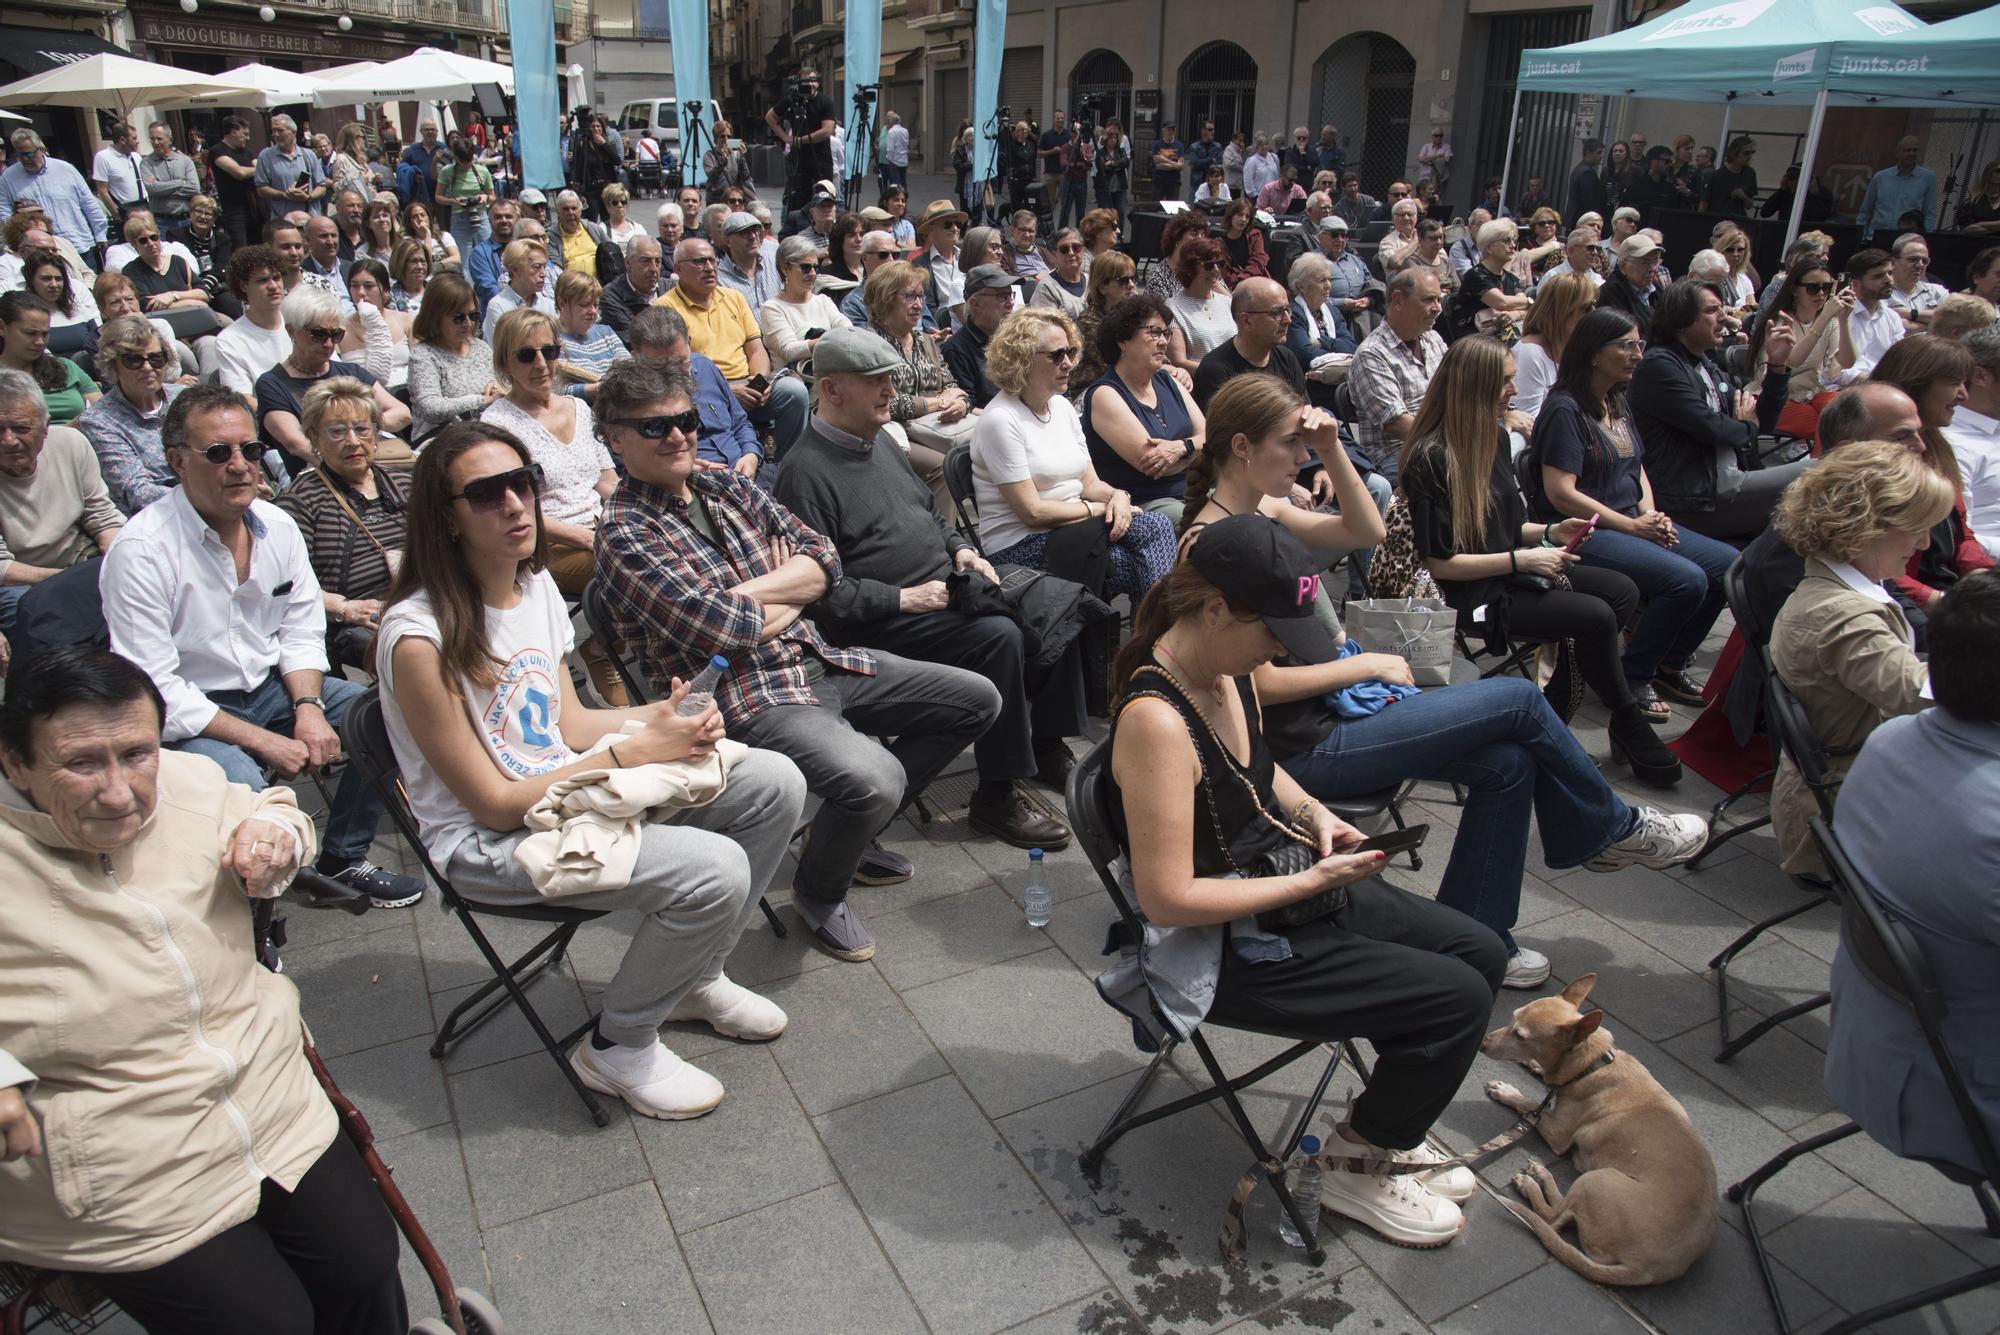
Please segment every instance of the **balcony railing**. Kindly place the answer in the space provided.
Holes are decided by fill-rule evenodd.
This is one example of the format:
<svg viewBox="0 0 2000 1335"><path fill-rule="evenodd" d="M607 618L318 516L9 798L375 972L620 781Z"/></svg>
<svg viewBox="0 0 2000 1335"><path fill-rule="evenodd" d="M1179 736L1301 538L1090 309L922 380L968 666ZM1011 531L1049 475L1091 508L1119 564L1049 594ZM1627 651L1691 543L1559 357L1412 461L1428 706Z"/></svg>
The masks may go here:
<svg viewBox="0 0 2000 1335"><path fill-rule="evenodd" d="M493 16L476 5L455 0L394 0L393 13L403 23L421 24L454 31L494 31L496 26ZM385 0L373 5L366 0L350 3L350 8L358 13L372 10L386 14L391 12L392 6Z"/></svg>

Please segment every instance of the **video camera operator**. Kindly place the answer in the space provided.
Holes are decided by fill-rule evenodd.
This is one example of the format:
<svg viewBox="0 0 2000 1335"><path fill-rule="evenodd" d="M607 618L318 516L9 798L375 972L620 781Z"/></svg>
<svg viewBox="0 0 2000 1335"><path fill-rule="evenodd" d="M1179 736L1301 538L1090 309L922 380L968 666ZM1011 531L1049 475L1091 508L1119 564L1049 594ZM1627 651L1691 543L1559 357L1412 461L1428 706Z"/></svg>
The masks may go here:
<svg viewBox="0 0 2000 1335"><path fill-rule="evenodd" d="M831 100L821 93L818 72L809 65L800 69L795 79L786 82L784 101L766 111L765 120L772 132L789 148L784 203L787 211L803 207L816 181L834 176L830 141L836 132L837 116Z"/></svg>
<svg viewBox="0 0 2000 1335"><path fill-rule="evenodd" d="M1037 212L1038 157L1034 128L1026 118L1013 122L1007 134L999 143L999 167L1006 182L1011 213L1025 209ZM1008 124L1008 108L1001 107L996 122L1002 126Z"/></svg>

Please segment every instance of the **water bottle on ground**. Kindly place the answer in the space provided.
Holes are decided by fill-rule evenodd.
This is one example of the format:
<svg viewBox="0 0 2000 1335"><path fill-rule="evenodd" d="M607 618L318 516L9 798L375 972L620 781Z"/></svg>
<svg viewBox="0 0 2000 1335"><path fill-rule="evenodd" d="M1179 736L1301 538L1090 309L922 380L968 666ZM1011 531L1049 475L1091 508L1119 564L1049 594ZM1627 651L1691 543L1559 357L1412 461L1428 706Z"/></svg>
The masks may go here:
<svg viewBox="0 0 2000 1335"><path fill-rule="evenodd" d="M1040 928L1048 925L1052 917L1052 893L1044 861L1044 851L1038 847L1029 851L1029 871L1023 895L1026 920L1031 927Z"/></svg>
<svg viewBox="0 0 2000 1335"><path fill-rule="evenodd" d="M1280 1211L1280 1236L1290 1247L1305 1248L1315 1241L1320 1224L1321 1170L1316 1161L1322 1145L1317 1137L1307 1134L1301 1138L1297 1155L1285 1171L1287 1188L1308 1226L1309 1236L1302 1238L1288 1214Z"/></svg>
<svg viewBox="0 0 2000 1335"><path fill-rule="evenodd" d="M720 677L729 667L729 660L716 654L688 685L687 693L676 709L676 714L685 717L691 717L705 712L713 702L716 688Z"/></svg>

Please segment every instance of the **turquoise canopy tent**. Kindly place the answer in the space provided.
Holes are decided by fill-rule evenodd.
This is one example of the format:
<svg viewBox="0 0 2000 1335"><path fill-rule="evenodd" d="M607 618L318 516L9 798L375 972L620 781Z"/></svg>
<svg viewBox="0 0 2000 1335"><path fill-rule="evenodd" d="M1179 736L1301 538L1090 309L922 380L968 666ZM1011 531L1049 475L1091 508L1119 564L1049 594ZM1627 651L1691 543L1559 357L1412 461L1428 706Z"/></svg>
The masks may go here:
<svg viewBox="0 0 2000 1335"><path fill-rule="evenodd" d="M1514 111L1517 121L1522 91L1602 94L1733 105L1740 100L1776 105L1812 105L1814 109L1802 160L1813 162L1831 89L1829 72L1832 54L1841 44L1878 45L1896 36L1924 32L1927 25L1888 0L1694 0L1637 27L1557 48L1528 50L1521 56ZM1786 243L1797 233L1807 191L1798 190ZM1876 98L1843 95L1840 100L1864 104ZM1512 135L1503 178L1511 172Z"/></svg>
<svg viewBox="0 0 2000 1335"><path fill-rule="evenodd" d="M2000 5L1926 27L1836 44L1829 56L1828 84L1835 102L1878 101L1906 104L2000 106Z"/></svg>

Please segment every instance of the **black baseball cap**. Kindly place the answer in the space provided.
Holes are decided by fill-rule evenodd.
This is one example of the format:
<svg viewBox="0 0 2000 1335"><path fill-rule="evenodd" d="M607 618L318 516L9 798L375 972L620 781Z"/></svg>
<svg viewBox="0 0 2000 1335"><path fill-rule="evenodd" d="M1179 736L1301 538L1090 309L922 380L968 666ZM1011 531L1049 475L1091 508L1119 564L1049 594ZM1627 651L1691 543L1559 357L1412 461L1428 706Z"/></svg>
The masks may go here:
<svg viewBox="0 0 2000 1335"><path fill-rule="evenodd" d="M1256 612L1283 646L1288 657L1301 665L1331 662L1339 656L1339 645L1317 613L1321 571L1304 546L1278 522L1259 514L1232 515L1203 527L1187 555L1196 571L1225 595L1232 604Z"/></svg>

